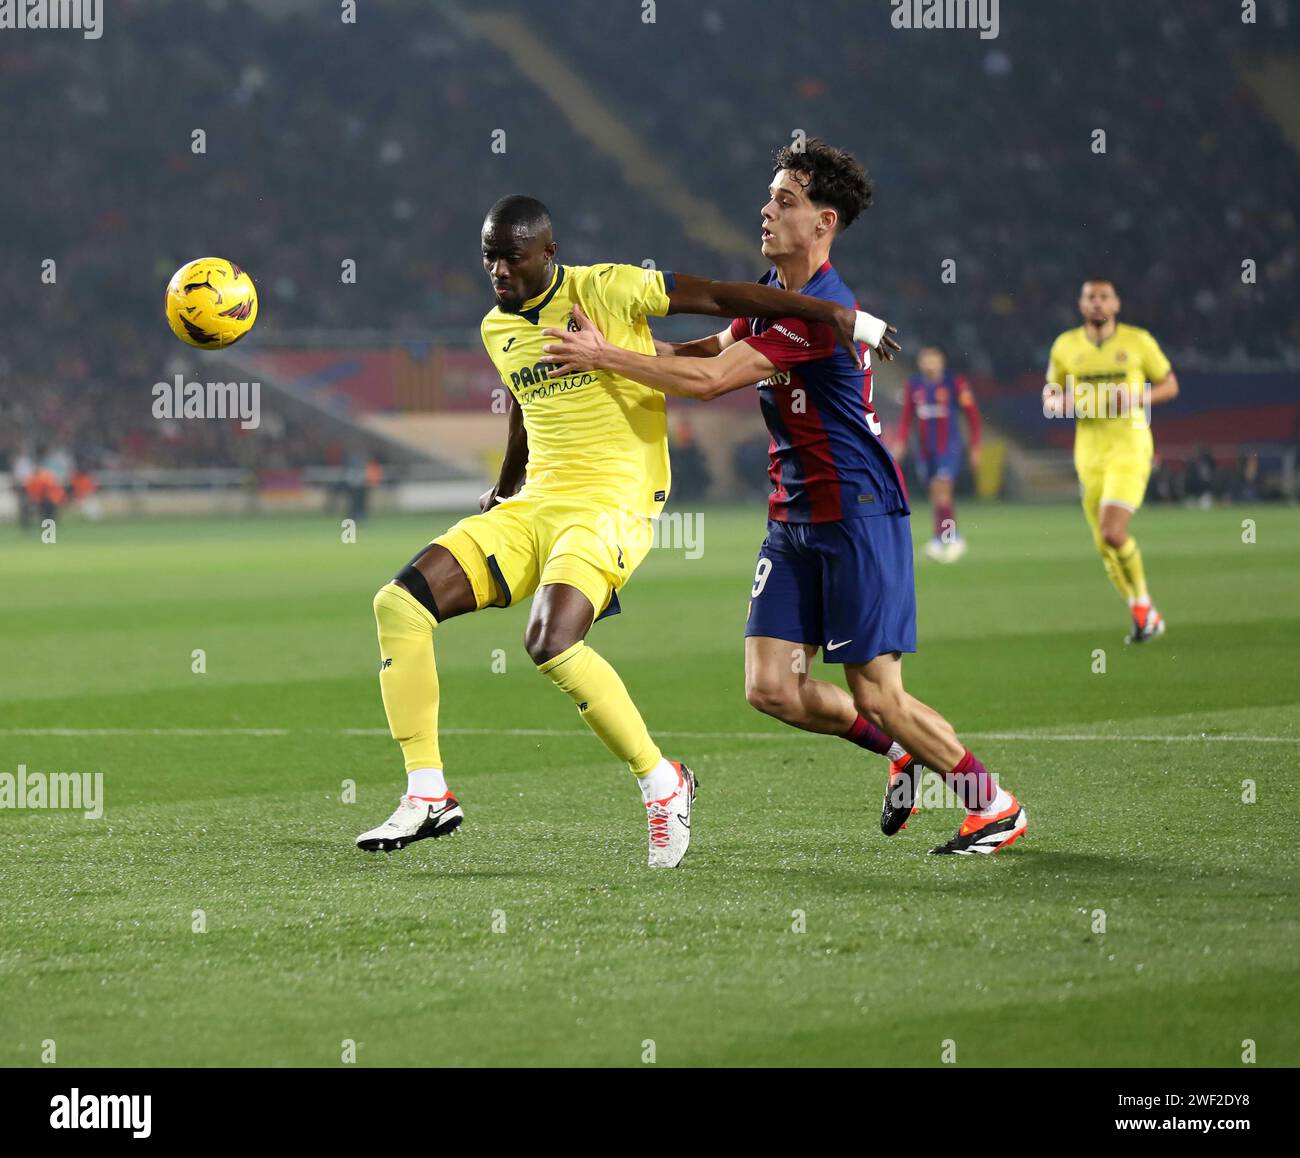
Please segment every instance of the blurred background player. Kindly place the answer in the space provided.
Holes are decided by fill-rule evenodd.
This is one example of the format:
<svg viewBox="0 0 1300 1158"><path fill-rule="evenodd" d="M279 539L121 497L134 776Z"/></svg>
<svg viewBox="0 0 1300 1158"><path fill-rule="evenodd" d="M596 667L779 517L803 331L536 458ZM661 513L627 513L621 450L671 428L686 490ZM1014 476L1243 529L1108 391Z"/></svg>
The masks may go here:
<svg viewBox="0 0 1300 1158"><path fill-rule="evenodd" d="M30 514L34 513L40 522L55 519L67 500L67 490L60 474L62 463L56 452L39 455L39 462L26 472L23 485L26 508L23 525L30 525Z"/></svg>
<svg viewBox="0 0 1300 1158"><path fill-rule="evenodd" d="M935 346L926 346L917 355L917 370L906 385L897 437L896 458L901 467L907 453L912 426L915 420L917 440L916 469L921 481L927 485L933 512L934 535L925 548L928 558L941 562L954 562L965 553L966 545L957 528L954 504L955 483L967 458L973 475L979 468L981 420L974 396L965 377L947 372L945 354ZM963 410L969 430L969 450L965 448L952 403Z"/></svg>
<svg viewBox="0 0 1300 1158"><path fill-rule="evenodd" d="M1112 584L1128 602L1133 624L1126 642L1139 643L1163 634L1166 624L1150 599L1141 553L1129 530L1130 519L1143 503L1154 454L1148 407L1175 399L1180 388L1168 360L1149 331L1115 321L1122 305L1113 283L1107 279L1090 279L1083 284L1078 305L1085 325L1060 334L1051 347L1044 398L1045 413L1052 413L1052 396L1072 398L1075 421L1074 463L1080 480L1084 513Z"/></svg>
<svg viewBox="0 0 1300 1158"><path fill-rule="evenodd" d="M32 507L28 482L36 469L36 461L25 444L20 446L10 466L11 483L16 496L17 520L20 528L25 529L30 525Z"/></svg>

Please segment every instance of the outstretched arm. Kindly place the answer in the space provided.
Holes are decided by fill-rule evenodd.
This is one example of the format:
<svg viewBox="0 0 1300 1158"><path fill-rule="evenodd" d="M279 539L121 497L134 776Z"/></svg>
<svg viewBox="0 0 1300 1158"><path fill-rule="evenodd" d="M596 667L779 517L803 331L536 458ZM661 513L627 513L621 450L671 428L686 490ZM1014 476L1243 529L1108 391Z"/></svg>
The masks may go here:
<svg viewBox="0 0 1300 1158"><path fill-rule="evenodd" d="M755 283L723 282L677 273L673 288L668 292L669 314L688 313L730 318L745 317L770 318L790 317L831 326L842 346L849 351L856 365L861 365L857 343L862 340L884 360L891 360L901 348L891 336L897 329L860 311L823 299Z"/></svg>
<svg viewBox="0 0 1300 1158"><path fill-rule="evenodd" d="M687 356L672 354L661 356L639 354L609 342L576 303L572 314L577 331L545 329L542 335L556 340L544 346L544 361L556 366L557 375L600 369L607 370L676 396L708 400L762 380L775 372L776 366L747 342L736 342L715 355ZM701 342L720 341L715 337Z"/></svg>
<svg viewBox="0 0 1300 1158"><path fill-rule="evenodd" d="M734 339L729 328L716 334L687 342L677 343L667 342L655 339L654 344L656 352L661 357L675 356L704 358L716 356L733 343Z"/></svg>

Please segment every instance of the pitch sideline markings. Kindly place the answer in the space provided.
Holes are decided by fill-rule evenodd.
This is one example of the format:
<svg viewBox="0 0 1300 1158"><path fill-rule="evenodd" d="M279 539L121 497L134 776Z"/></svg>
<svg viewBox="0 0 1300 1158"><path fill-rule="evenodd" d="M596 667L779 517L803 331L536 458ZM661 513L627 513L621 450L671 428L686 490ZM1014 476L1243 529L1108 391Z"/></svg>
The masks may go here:
<svg viewBox="0 0 1300 1158"><path fill-rule="evenodd" d="M198 737L280 737L308 734L362 737L389 737L389 732L383 728L303 729L269 728L12 728L0 729L0 737ZM965 736L979 740L1014 742L1141 742L1178 743L1222 742L1300 745L1300 736L1268 736L1225 734L1202 735L1106 734L1062 734L1022 732L961 732ZM733 739L767 741L802 741L809 734L792 729L781 732L687 731L655 730L654 735L673 738L714 740ZM592 735L586 729L533 729L446 728L439 730L442 735L480 736L493 735L560 738Z"/></svg>

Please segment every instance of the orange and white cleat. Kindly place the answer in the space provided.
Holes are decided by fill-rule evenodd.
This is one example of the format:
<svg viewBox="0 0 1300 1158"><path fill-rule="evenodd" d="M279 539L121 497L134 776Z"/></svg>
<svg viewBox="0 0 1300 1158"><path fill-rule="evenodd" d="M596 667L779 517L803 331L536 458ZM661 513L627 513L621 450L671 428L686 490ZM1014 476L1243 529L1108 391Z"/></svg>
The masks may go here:
<svg viewBox="0 0 1300 1158"><path fill-rule="evenodd" d="M969 813L954 837L945 844L931 849L930 853L936 855L958 855L991 854L1009 846L1027 831L1027 813L1013 795L1008 806L990 815L979 813Z"/></svg>
<svg viewBox="0 0 1300 1158"><path fill-rule="evenodd" d="M1134 604L1131 608L1133 626L1125 640L1126 643L1142 643L1160 636L1165 632L1165 621L1153 604L1149 602Z"/></svg>
<svg viewBox="0 0 1300 1158"><path fill-rule="evenodd" d="M881 830L887 837L906 827L907 818L918 811L916 803L919 796L920 776L923 767L909 755L905 754L890 764L889 773L880 820Z"/></svg>
<svg viewBox="0 0 1300 1158"><path fill-rule="evenodd" d="M649 835L649 867L677 867L685 856L690 844L692 808L698 782L692 771L685 764L669 761L678 772L678 787L671 795L659 800L651 800L646 803Z"/></svg>

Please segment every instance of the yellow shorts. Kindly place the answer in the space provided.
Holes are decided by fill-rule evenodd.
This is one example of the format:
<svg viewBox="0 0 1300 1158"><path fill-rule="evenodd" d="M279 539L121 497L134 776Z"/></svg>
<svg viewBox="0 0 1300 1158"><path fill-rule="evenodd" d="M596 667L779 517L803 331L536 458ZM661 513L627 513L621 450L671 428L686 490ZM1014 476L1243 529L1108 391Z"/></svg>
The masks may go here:
<svg viewBox="0 0 1300 1158"><path fill-rule="evenodd" d="M577 588L589 599L598 617L619 611L617 594L646 555L652 543L653 525L650 519L576 498L528 494L526 489L483 513L464 518L435 540L455 557L470 581L478 607L506 607L534 593L539 586L560 583Z"/></svg>
<svg viewBox="0 0 1300 1158"><path fill-rule="evenodd" d="M1142 506L1152 465L1151 457L1118 456L1109 455L1098 459L1075 459L1081 486L1083 505L1086 511L1096 512L1105 504L1119 505L1135 512Z"/></svg>

